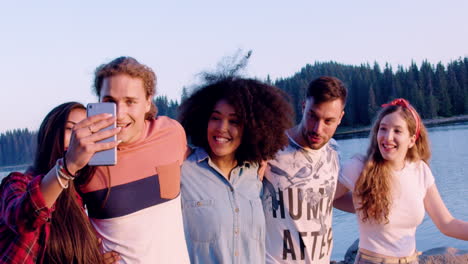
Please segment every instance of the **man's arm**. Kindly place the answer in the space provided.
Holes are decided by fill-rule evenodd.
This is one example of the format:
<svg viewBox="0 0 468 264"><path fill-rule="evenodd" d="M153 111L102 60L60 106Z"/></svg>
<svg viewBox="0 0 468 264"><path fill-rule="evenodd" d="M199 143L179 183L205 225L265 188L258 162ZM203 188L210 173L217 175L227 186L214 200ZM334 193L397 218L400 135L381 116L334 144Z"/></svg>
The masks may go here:
<svg viewBox="0 0 468 264"><path fill-rule="evenodd" d="M337 188L335 194L333 205L336 209L350 213L355 213L355 209L353 204L352 193L342 184L338 181Z"/></svg>

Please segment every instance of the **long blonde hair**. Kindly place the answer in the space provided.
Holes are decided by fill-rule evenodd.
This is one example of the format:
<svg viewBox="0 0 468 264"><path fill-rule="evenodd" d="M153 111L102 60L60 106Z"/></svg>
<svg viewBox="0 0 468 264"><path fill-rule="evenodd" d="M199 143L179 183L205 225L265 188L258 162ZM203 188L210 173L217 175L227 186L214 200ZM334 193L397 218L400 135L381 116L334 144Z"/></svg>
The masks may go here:
<svg viewBox="0 0 468 264"><path fill-rule="evenodd" d="M412 106L390 105L382 109L375 120L371 131L370 144L365 157L364 167L355 186L354 194L360 201L360 207L356 209L361 213L362 221L372 220L378 223L388 223L388 219L392 202L391 191L392 187L391 185L392 171L388 163L382 156L379 150L377 136L382 119L386 116L393 113L398 112L406 122L410 135L415 135L416 129L416 122L420 122L421 119L416 111L407 109ZM421 121L419 134L413 147L409 149L406 155L405 160L412 162L422 160L427 163L431 155L427 131Z"/></svg>

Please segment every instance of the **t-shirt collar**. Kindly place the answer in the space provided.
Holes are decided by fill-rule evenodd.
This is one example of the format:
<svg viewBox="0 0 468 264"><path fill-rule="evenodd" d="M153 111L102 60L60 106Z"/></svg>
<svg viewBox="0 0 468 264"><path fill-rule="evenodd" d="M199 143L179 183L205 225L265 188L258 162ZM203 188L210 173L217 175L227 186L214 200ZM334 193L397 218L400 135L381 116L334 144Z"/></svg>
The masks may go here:
<svg viewBox="0 0 468 264"><path fill-rule="evenodd" d="M204 148L200 147L196 147L194 151L195 151L195 158L196 156L197 163L203 162L205 160L211 160L208 153L206 152ZM250 162L245 161L243 164L236 166L238 167L242 167L244 166L249 167L251 166Z"/></svg>
<svg viewBox="0 0 468 264"><path fill-rule="evenodd" d="M325 144L319 149L315 150L316 149L306 148L302 146L298 143L287 133L286 134L289 140L290 145L293 145L308 152L313 153L319 153L325 149L329 145L330 141L329 141Z"/></svg>

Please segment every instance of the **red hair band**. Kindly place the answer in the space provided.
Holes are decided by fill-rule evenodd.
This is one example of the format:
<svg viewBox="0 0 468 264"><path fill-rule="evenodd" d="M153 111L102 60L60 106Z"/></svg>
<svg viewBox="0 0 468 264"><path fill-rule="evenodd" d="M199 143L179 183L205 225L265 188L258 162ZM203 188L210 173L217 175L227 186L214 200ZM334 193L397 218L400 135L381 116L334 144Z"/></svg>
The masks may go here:
<svg viewBox="0 0 468 264"><path fill-rule="evenodd" d="M415 133L416 137L415 141L419 138L420 134L421 125L421 121L416 111L406 99L400 98L394 100L389 103L381 105L382 107L393 106L400 106L408 109L411 113L416 123L416 128Z"/></svg>

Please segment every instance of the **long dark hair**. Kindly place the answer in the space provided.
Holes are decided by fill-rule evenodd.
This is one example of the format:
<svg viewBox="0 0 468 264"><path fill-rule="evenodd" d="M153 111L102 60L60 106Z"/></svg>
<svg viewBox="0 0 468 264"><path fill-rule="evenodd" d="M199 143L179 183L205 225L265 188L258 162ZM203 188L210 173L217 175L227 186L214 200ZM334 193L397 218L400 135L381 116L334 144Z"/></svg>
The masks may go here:
<svg viewBox="0 0 468 264"><path fill-rule="evenodd" d="M77 200L77 186L87 181L91 173L91 169L86 167L80 171L78 177L72 185L71 181L68 189L64 189L58 198L55 204L55 211L53 212L51 220L50 237L46 245L46 252L43 263L101 263L102 259L99 249L99 243L94 230L85 213ZM86 109L82 104L75 102L68 102L55 107L45 118L40 127L37 138L37 148L33 165L29 170L35 175L46 174L55 166L56 160L64 156L65 152L64 147L64 140L65 128L70 112L75 109Z"/></svg>

